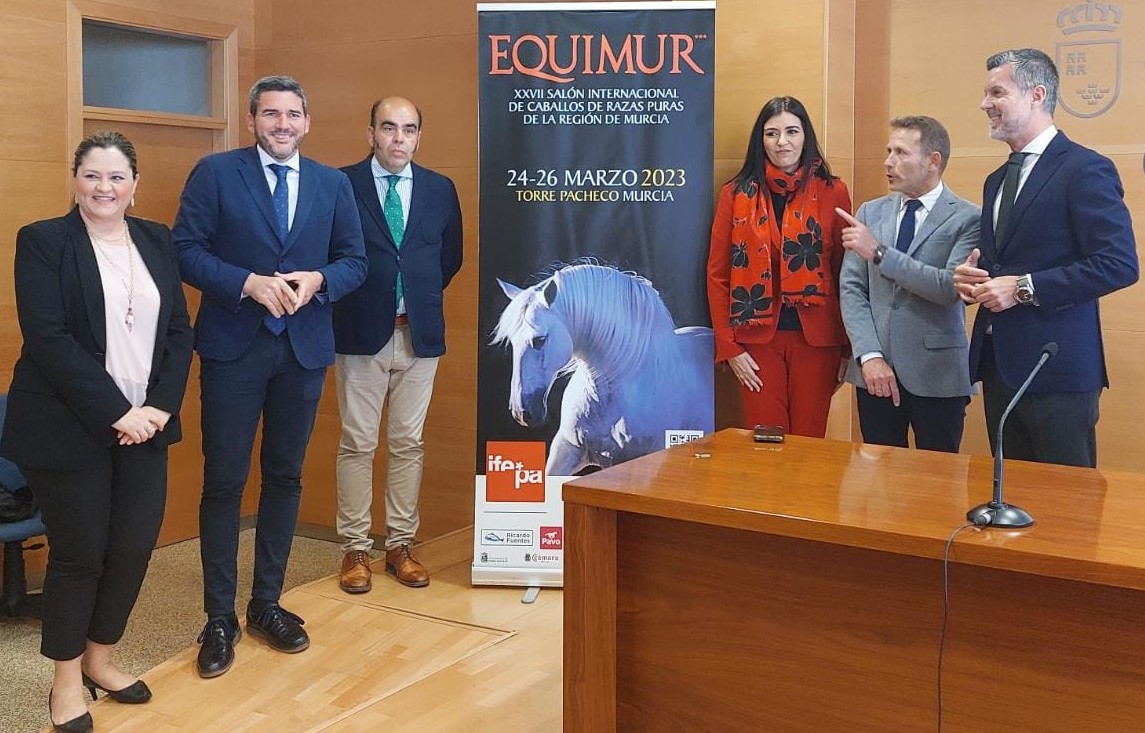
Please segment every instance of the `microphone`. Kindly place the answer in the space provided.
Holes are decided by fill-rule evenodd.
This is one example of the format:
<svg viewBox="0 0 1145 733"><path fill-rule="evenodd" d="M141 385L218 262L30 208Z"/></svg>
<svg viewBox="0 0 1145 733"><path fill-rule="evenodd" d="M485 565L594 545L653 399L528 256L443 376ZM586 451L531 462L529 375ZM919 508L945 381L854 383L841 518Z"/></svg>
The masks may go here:
<svg viewBox="0 0 1145 733"><path fill-rule="evenodd" d="M1027 511L1004 502L1003 430L1006 419L1024 394L1042 367L1058 353L1058 343L1048 342L1042 347L1040 358L1005 410L999 422L996 438L996 448L993 481L993 496L991 501L971 509L967 514L967 519L976 526L983 527L987 526L998 527L1023 528L1034 524L1034 519Z"/></svg>

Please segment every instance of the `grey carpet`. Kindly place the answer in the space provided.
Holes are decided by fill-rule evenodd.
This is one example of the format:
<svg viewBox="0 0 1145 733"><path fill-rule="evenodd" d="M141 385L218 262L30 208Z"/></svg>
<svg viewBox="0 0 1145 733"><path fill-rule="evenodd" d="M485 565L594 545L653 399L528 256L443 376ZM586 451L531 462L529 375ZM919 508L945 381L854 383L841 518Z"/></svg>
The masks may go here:
<svg viewBox="0 0 1145 733"><path fill-rule="evenodd" d="M141 674L193 644L204 622L202 607L202 586L198 539L193 539L155 550L141 594L123 638L117 648L116 658L120 667L133 674ZM0 730L4 733L34 733L50 726L46 703L51 680L51 662L39 654L40 630L38 622L0 617ZM336 572L341 555L336 543L296 536L290 558L284 590ZM253 548L253 528L240 534L238 614L244 610L252 580Z"/></svg>

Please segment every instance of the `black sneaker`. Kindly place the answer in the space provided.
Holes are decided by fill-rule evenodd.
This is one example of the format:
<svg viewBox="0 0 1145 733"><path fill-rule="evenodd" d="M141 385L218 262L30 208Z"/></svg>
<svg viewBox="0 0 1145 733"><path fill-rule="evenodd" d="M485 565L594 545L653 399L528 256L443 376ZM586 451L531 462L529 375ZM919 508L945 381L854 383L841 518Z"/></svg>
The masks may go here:
<svg viewBox="0 0 1145 733"><path fill-rule="evenodd" d="M287 653L296 653L308 649L310 642L308 635L302 626L305 622L298 616L282 608L276 603L269 603L259 613L254 614L249 605L246 616L248 633L265 639L273 649Z"/></svg>
<svg viewBox="0 0 1145 733"><path fill-rule="evenodd" d="M202 645L197 657L197 671L202 678L212 678L222 675L230 669L234 661L234 646L241 639L241 631L236 623L224 617L210 618L196 641Z"/></svg>

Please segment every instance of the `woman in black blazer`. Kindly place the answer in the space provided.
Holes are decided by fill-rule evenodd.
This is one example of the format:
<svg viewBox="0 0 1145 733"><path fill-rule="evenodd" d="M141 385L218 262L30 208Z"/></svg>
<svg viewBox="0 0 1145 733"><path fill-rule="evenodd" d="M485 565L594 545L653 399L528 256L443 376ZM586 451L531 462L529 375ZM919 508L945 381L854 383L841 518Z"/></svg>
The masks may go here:
<svg viewBox="0 0 1145 733"><path fill-rule="evenodd" d="M16 304L23 345L10 388L0 453L20 465L41 507L50 547L43 594L42 653L56 662L49 709L56 731L92 731L82 688L102 689L118 702L141 703L151 698L146 684L116 668L111 657L138 594L163 517L167 478L167 447L181 438L178 414L187 382L193 337L168 228L163 224L125 216L139 180L134 146L121 134L102 132L87 137L76 150L73 169L76 206L65 216L29 224L18 232L14 268Z"/></svg>

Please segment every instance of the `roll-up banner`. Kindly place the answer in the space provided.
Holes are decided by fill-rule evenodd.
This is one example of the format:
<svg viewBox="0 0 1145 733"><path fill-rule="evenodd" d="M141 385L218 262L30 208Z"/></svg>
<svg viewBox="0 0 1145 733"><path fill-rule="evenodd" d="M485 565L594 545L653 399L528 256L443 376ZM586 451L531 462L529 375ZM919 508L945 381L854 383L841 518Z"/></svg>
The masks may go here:
<svg viewBox="0 0 1145 733"><path fill-rule="evenodd" d="M713 342L705 296L705 269L713 191L714 2L478 4L480 237L477 452L473 584L558 586L562 584L564 548L561 486L567 479L699 437L713 428Z"/></svg>

